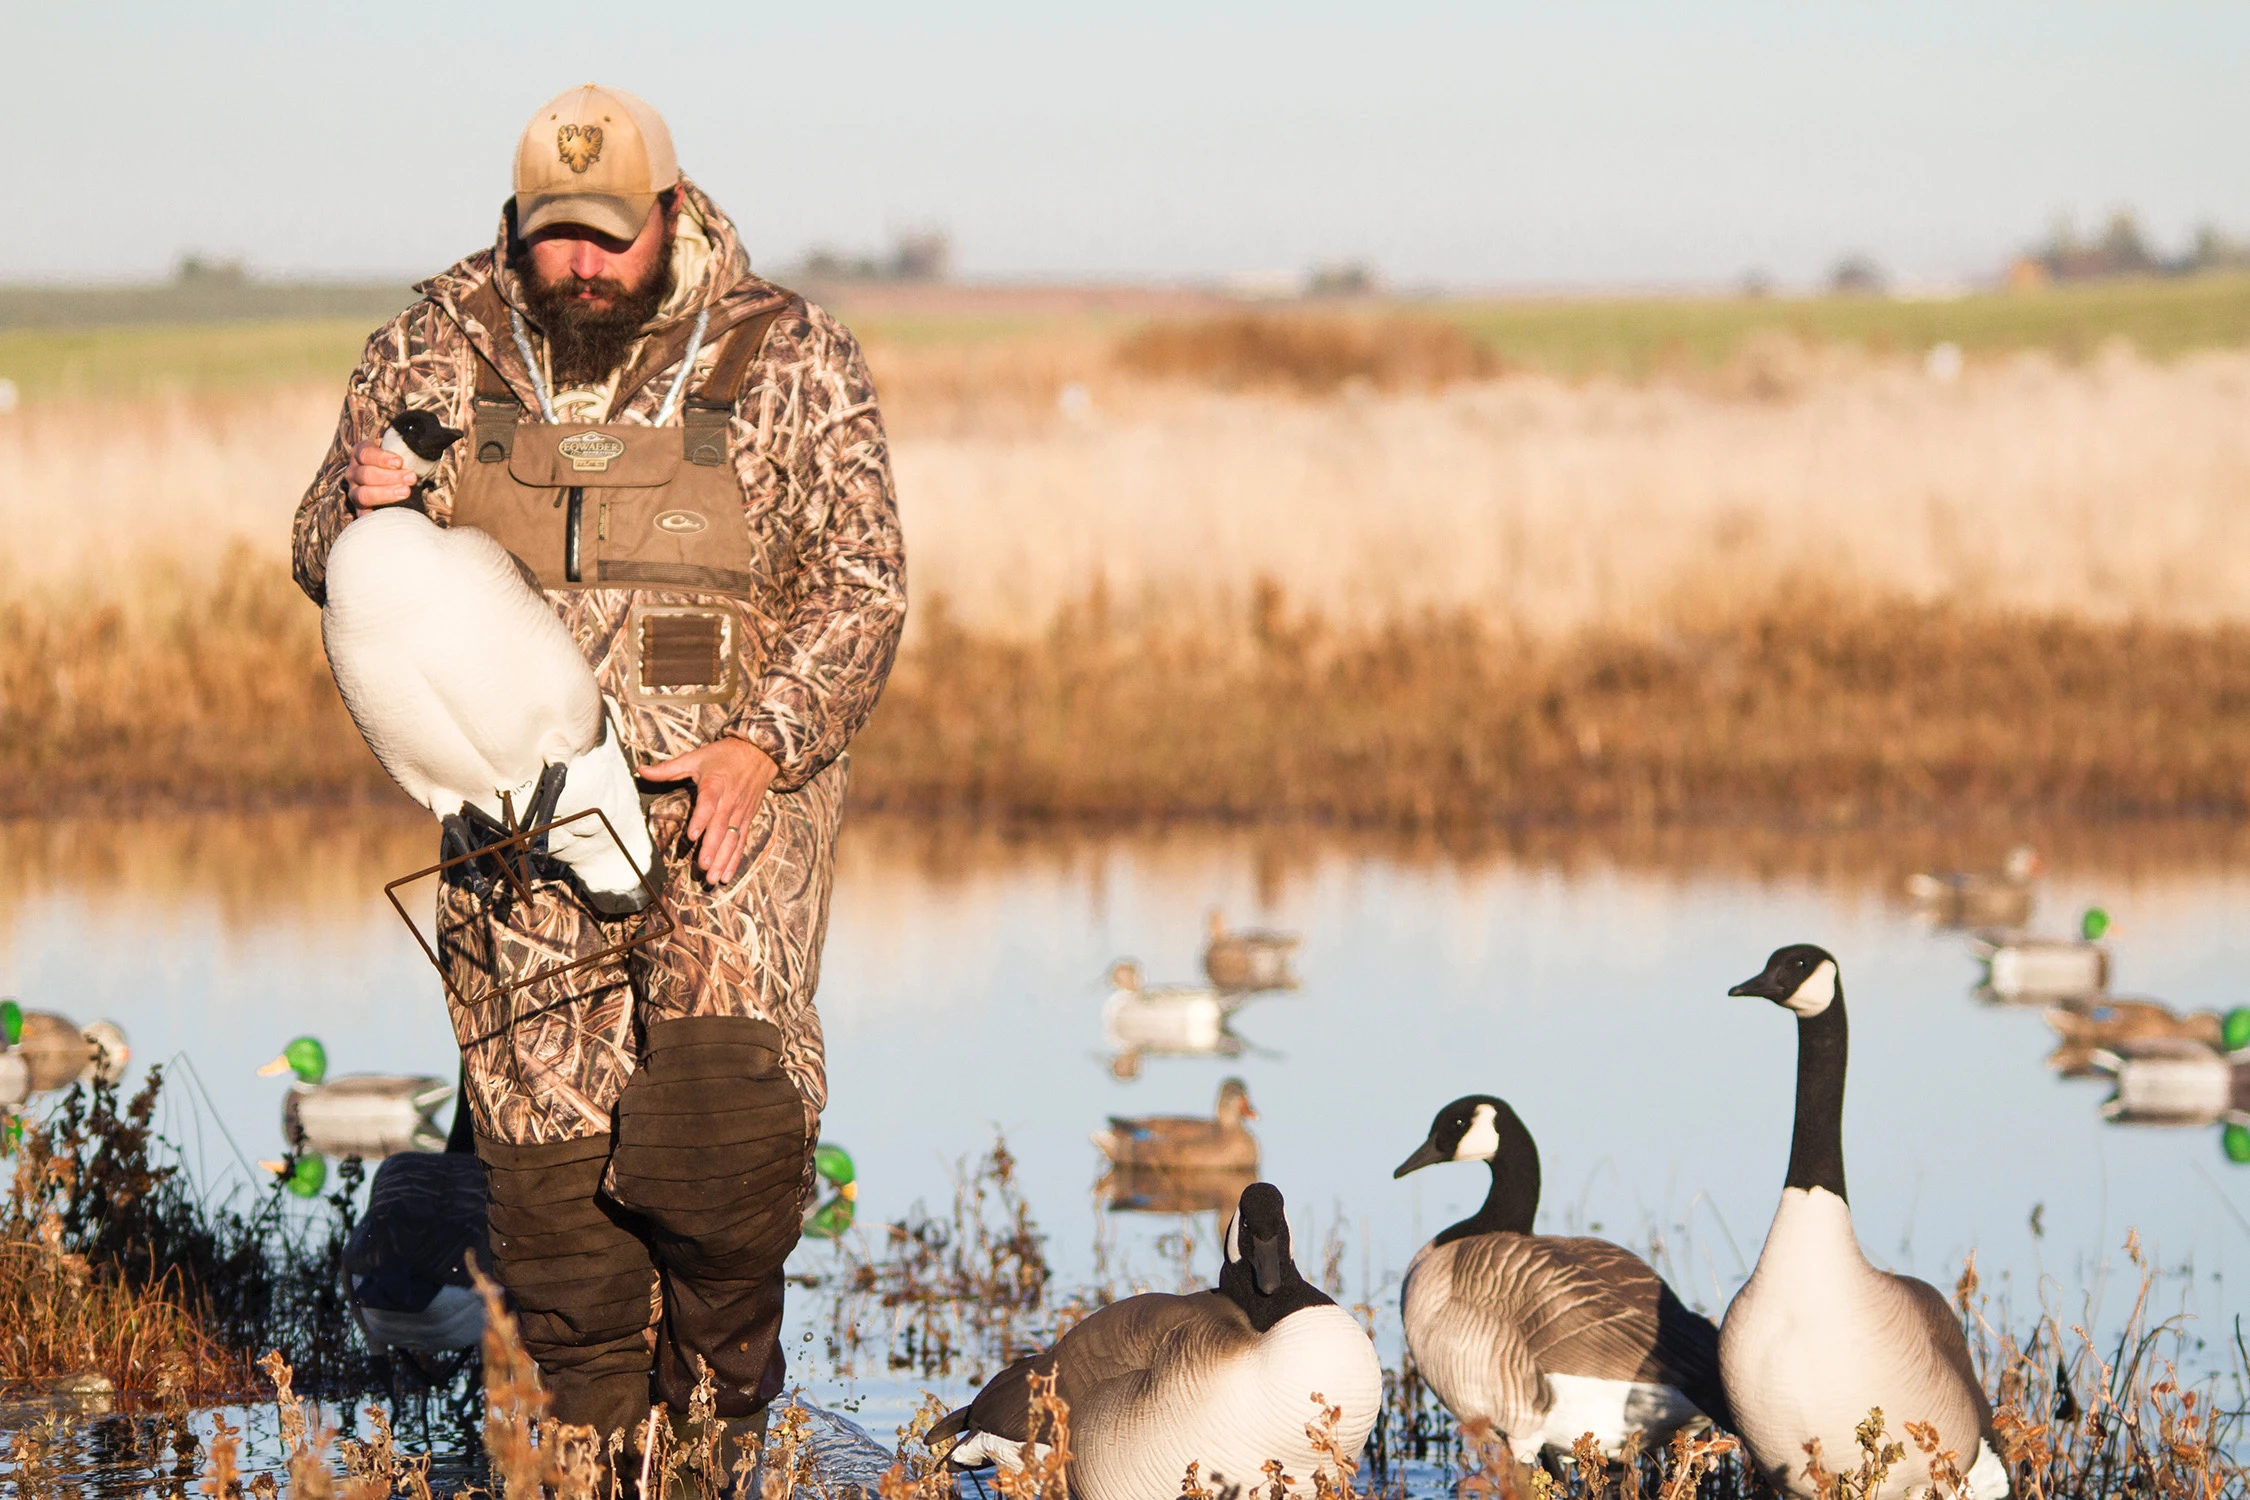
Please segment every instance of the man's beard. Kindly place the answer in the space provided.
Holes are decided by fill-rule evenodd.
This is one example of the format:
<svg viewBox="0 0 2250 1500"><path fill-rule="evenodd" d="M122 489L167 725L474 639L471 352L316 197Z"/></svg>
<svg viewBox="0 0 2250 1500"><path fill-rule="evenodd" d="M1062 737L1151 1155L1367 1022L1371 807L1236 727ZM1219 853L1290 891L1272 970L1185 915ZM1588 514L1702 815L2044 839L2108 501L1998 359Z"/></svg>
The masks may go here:
<svg viewBox="0 0 2250 1500"><path fill-rule="evenodd" d="M620 366L643 329L673 290L672 235L666 232L655 269L637 289L608 276L586 279L569 272L554 282L541 282L525 254L517 264L529 313L548 339L553 381L558 388L598 385ZM607 304L579 300L580 294L592 288Z"/></svg>

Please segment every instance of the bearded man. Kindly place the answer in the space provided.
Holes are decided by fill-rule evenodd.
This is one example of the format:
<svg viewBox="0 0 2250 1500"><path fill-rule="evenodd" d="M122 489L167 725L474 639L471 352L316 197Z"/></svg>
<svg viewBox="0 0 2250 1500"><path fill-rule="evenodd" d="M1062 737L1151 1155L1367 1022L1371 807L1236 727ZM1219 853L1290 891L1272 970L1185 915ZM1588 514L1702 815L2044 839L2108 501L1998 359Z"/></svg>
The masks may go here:
<svg viewBox="0 0 2250 1500"><path fill-rule="evenodd" d="M496 243L419 286L423 298L374 335L350 384L334 444L295 516L295 576L318 603L330 548L357 516L412 500L439 523L486 529L532 574L592 665L644 789L670 935L509 992L505 984L610 948L620 931L556 877L499 910L450 879L439 892L440 943L478 1152L488 1167L493 1257L560 1419L639 1440L654 1398L682 1414L705 1366L730 1429L758 1428L782 1383L782 1263L798 1238L827 1083L814 1003L851 738L867 718L891 665L905 613L903 549L876 397L855 340L824 311L751 273L735 228L678 169L665 122L637 97L588 84L544 105L522 137ZM379 439L410 408L465 433L419 483Z"/></svg>

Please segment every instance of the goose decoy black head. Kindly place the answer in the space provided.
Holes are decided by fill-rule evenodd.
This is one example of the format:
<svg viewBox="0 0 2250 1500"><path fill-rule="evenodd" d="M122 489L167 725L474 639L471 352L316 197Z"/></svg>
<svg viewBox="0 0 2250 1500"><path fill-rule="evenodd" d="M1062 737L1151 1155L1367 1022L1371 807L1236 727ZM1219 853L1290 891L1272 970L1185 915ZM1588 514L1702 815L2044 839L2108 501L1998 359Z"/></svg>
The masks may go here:
<svg viewBox="0 0 2250 1500"><path fill-rule="evenodd" d="M409 408L398 413L389 424L389 431L396 434L405 452L400 455L418 479L427 478L437 465L446 450L463 436L463 432L446 426L431 411ZM399 449L386 443L395 453Z"/></svg>
<svg viewBox="0 0 2250 1500"><path fill-rule="evenodd" d="M1445 1162L1490 1161L1501 1152L1503 1129L1517 1135L1525 1131L1509 1104L1491 1095L1469 1095L1451 1102L1437 1112L1424 1143L1393 1171L1395 1180L1421 1168Z"/></svg>
<svg viewBox="0 0 2250 1500"><path fill-rule="evenodd" d="M1255 1182L1244 1191L1225 1235L1223 1279L1239 1270L1248 1272L1259 1296L1270 1297L1281 1293L1287 1277L1295 1274L1289 1231L1282 1196L1271 1183Z"/></svg>
<svg viewBox="0 0 2250 1500"><path fill-rule="evenodd" d="M1801 942L1775 950L1762 973L1731 988L1728 995L1765 998L1792 1011L1803 1020L1820 1015L1834 1002L1839 991L1838 966L1834 956L1816 945Z"/></svg>

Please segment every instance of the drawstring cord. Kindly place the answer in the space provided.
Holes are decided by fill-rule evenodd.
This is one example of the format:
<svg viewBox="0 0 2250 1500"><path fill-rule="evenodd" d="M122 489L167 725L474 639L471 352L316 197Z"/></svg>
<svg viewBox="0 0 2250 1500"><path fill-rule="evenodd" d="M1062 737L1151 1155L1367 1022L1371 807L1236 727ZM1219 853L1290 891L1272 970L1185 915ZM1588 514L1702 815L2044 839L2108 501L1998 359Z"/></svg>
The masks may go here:
<svg viewBox="0 0 2250 1500"><path fill-rule="evenodd" d="M676 407L685 383L697 360L708 324L708 306L698 311L678 369L651 424L660 427L669 420ZM541 367L532 350L525 324L519 312L511 306L509 312L514 343L527 368L542 418L550 426L557 422Z"/></svg>
<svg viewBox="0 0 2250 1500"><path fill-rule="evenodd" d="M696 362L707 326L708 310L707 305L697 313L685 351L679 363L677 372L654 418L653 425L662 426L668 421L676 406L685 383Z"/></svg>
<svg viewBox="0 0 2250 1500"><path fill-rule="evenodd" d="M519 312L511 305L509 313L514 342L518 351L525 363L543 421L553 426L556 420L544 377L539 363L532 350L524 322Z"/></svg>

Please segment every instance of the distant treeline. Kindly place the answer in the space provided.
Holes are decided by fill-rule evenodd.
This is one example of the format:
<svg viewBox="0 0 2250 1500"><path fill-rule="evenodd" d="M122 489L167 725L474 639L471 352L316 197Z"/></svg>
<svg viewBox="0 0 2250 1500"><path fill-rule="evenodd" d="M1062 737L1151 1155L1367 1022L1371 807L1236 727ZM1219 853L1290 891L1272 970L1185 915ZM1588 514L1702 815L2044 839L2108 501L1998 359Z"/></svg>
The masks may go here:
<svg viewBox="0 0 2250 1500"><path fill-rule="evenodd" d="M248 277L237 264L213 264L190 258L168 282L106 286L42 285L0 286L0 329L67 329L126 325L223 323L313 320L358 320L374 327L415 300L406 281L355 282L263 281Z"/></svg>

